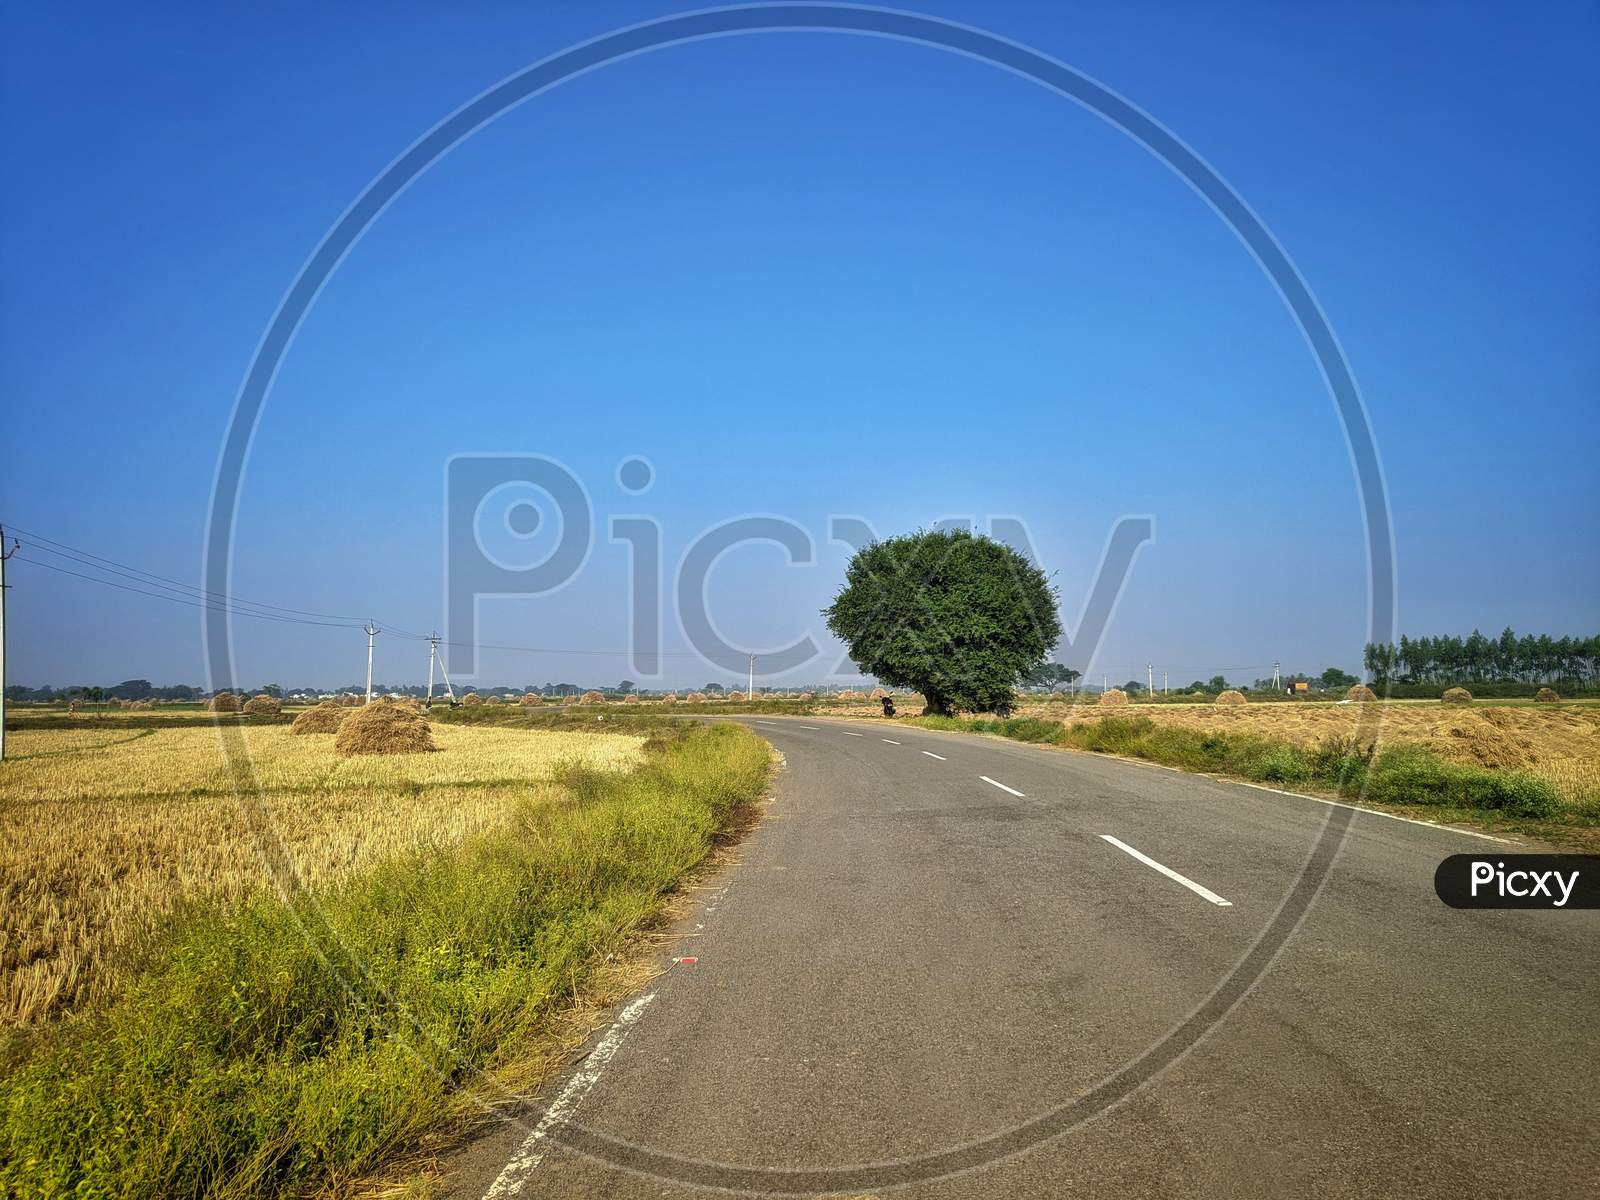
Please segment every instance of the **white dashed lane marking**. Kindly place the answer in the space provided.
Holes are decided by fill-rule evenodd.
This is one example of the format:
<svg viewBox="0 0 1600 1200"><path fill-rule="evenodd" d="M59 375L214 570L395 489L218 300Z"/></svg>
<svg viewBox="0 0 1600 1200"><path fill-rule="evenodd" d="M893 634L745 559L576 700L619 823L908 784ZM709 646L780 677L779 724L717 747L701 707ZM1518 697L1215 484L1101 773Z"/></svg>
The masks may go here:
<svg viewBox="0 0 1600 1200"><path fill-rule="evenodd" d="M1179 883L1213 904L1222 907L1231 907L1233 903L1206 888L1158 862L1109 834L1101 834L1101 838L1161 874Z"/></svg>
<svg viewBox="0 0 1600 1200"><path fill-rule="evenodd" d="M1026 798L1023 793L983 774L980 779L989 784L1015 796Z"/></svg>

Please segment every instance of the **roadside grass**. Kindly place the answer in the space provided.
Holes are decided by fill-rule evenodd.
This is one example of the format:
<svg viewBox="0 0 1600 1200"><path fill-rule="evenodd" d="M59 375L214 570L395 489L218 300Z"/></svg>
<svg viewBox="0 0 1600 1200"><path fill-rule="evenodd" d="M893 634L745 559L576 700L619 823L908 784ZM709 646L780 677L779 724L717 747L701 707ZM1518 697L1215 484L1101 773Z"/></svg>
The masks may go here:
<svg viewBox="0 0 1600 1200"><path fill-rule="evenodd" d="M261 893L241 903L196 905L175 920L138 974L98 1012L15 1035L0 1058L0 1195L194 1197L288 1196L338 1191L388 1158L415 1149L439 1126L463 1120L487 1090L479 1073L509 1064L552 1037L589 975L651 917L743 806L759 797L769 773L769 748L745 728L722 724L666 730L647 744L643 765L627 773L574 764L556 773L561 796L525 807L508 829L395 859L290 903Z"/></svg>
<svg viewBox="0 0 1600 1200"><path fill-rule="evenodd" d="M1071 724L1025 716L1007 719L931 717L908 718L908 723L928 728L993 734L1016 740L1139 759L1194 772L1233 777L1266 784L1314 790L1385 806L1432 809L1513 819L1547 832L1555 825L1600 826L1600 804L1591 799L1567 803L1548 780L1522 770L1498 770L1445 761L1424 747L1400 742L1363 750L1335 737L1311 747L1254 734L1200 729L1160 723L1143 716L1113 716Z"/></svg>

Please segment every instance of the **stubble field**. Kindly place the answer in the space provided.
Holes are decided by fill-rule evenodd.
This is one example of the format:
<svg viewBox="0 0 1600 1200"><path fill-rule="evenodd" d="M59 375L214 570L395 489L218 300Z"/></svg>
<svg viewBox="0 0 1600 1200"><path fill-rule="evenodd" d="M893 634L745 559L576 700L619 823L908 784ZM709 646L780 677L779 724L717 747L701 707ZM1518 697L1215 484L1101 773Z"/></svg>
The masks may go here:
<svg viewBox="0 0 1600 1200"><path fill-rule="evenodd" d="M437 754L343 757L335 753L332 735L295 736L285 724L239 730L254 780L241 778L249 802L241 803L217 729L208 727L24 730L8 734L7 758L0 780L0 1024L21 1026L93 1002L116 988L140 940L187 901L236 899L273 886L272 862L287 863L302 883L313 888L414 850L450 846L503 827L567 762L622 769L638 762L642 737L436 726Z"/></svg>

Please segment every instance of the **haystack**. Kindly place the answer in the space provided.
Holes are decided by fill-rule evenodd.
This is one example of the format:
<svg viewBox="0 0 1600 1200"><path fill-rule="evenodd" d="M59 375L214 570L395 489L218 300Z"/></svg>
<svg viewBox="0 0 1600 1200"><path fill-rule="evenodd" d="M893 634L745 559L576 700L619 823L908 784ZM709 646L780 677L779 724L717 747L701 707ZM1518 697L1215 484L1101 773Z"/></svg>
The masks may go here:
<svg viewBox="0 0 1600 1200"><path fill-rule="evenodd" d="M342 706L348 708L353 708L359 706L365 701L362 695L354 693L344 693L339 698L338 703Z"/></svg>
<svg viewBox="0 0 1600 1200"><path fill-rule="evenodd" d="M584 705L605 704L605 698L603 694L596 690L590 690L582 694L578 699L578 703Z"/></svg>
<svg viewBox="0 0 1600 1200"><path fill-rule="evenodd" d="M436 749L427 720L418 712L404 706L379 700L348 715L339 726L334 745L338 752L345 755L370 754L399 754L428 752Z"/></svg>
<svg viewBox="0 0 1600 1200"><path fill-rule="evenodd" d="M737 691L727 694L727 699L731 701L745 701L746 695L742 692Z"/></svg>
<svg viewBox="0 0 1600 1200"><path fill-rule="evenodd" d="M468 692L462 698L461 703L466 706L476 706L483 703L482 699L476 692Z"/></svg>
<svg viewBox="0 0 1600 1200"><path fill-rule="evenodd" d="M802 700L807 700L814 699L814 693L809 691L804 691L799 694L798 698Z"/></svg>
<svg viewBox="0 0 1600 1200"><path fill-rule="evenodd" d="M884 688L880 686L873 689L870 694L870 698L876 700L881 700L890 696L890 693Z"/></svg>
<svg viewBox="0 0 1600 1200"><path fill-rule="evenodd" d="M298 735L311 734L336 733L342 723L349 714L339 702L332 700L326 700L296 716L291 726L291 733Z"/></svg>
<svg viewBox="0 0 1600 1200"><path fill-rule="evenodd" d="M1446 705L1467 705L1473 703L1474 697L1466 688L1457 686L1446 689L1442 694L1441 702Z"/></svg>
<svg viewBox="0 0 1600 1200"><path fill-rule="evenodd" d="M631 704L636 704L640 703L640 697L636 694L631 693L624 697L624 703Z"/></svg>
<svg viewBox="0 0 1600 1200"><path fill-rule="evenodd" d="M259 716L271 716L280 715L283 706L279 700L269 695L262 694L250 698L243 706L243 712L248 715Z"/></svg>
<svg viewBox="0 0 1600 1200"><path fill-rule="evenodd" d="M686 698L687 702L694 703L701 703L705 702L707 698L704 692L690 692Z"/></svg>
<svg viewBox="0 0 1600 1200"><path fill-rule="evenodd" d="M213 697L208 704L208 710L212 712L225 713L232 713L240 711L240 702L235 694L228 692L222 692Z"/></svg>
<svg viewBox="0 0 1600 1200"><path fill-rule="evenodd" d="M1247 699L1243 693L1235 689L1228 689L1219 693L1214 702L1216 706L1235 706L1247 704Z"/></svg>
<svg viewBox="0 0 1600 1200"><path fill-rule="evenodd" d="M1129 704L1129 699L1126 693L1121 689L1109 689L1102 692L1098 702L1100 706L1111 707L1125 706Z"/></svg>
<svg viewBox="0 0 1600 1200"><path fill-rule="evenodd" d="M675 692L670 692L662 697L662 703L671 704L677 703L679 698Z"/></svg>
<svg viewBox="0 0 1600 1200"><path fill-rule="evenodd" d="M1347 691L1346 700L1360 702L1376 701L1378 698L1375 692L1369 687L1363 684L1356 684Z"/></svg>
<svg viewBox="0 0 1600 1200"><path fill-rule="evenodd" d="M851 699L858 698L858 693L853 689L846 688L838 693L838 697L844 699Z"/></svg>
<svg viewBox="0 0 1600 1200"><path fill-rule="evenodd" d="M534 692L527 692L521 698L519 703L526 706L534 706L543 704L544 701L542 696Z"/></svg>
<svg viewBox="0 0 1600 1200"><path fill-rule="evenodd" d="M499 705L503 703L503 699L500 695L493 693L483 695L483 703L487 705Z"/></svg>
<svg viewBox="0 0 1600 1200"><path fill-rule="evenodd" d="M1552 689L1547 687L1541 687L1536 694L1534 698L1535 702L1544 703L1549 703L1558 702L1560 699L1559 695Z"/></svg>

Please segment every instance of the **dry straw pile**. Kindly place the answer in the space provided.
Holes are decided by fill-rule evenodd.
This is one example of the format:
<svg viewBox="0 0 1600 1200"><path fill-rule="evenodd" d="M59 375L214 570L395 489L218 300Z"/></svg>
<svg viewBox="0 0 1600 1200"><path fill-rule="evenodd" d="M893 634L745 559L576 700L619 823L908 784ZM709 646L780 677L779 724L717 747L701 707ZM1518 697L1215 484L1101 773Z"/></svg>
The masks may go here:
<svg viewBox="0 0 1600 1200"><path fill-rule="evenodd" d="M385 701L379 701L361 708L344 719L339 727L334 744L336 750L343 755L402 754L428 752L436 749L427 721L417 710Z"/></svg>
<svg viewBox="0 0 1600 1200"><path fill-rule="evenodd" d="M503 703L502 697L494 692L483 696L483 703L487 705L499 705Z"/></svg>
<svg viewBox="0 0 1600 1200"><path fill-rule="evenodd" d="M858 693L853 689L844 689L838 693L838 697L844 699L853 699L858 697Z"/></svg>
<svg viewBox="0 0 1600 1200"><path fill-rule="evenodd" d="M543 697L537 693L531 692L527 692L520 698L520 704L527 706L534 706L543 704Z"/></svg>
<svg viewBox="0 0 1600 1200"><path fill-rule="evenodd" d="M1472 703L1474 699L1470 691L1463 687L1452 687L1445 690L1442 695L1441 702L1447 705L1467 705Z"/></svg>
<svg viewBox="0 0 1600 1200"><path fill-rule="evenodd" d="M699 692L690 692L686 698L687 702L694 703L701 703L705 702L707 698L705 693Z"/></svg>
<svg viewBox="0 0 1600 1200"><path fill-rule="evenodd" d="M243 706L243 712L248 715L279 715L282 711L282 705L280 701L270 695L262 694L250 698Z"/></svg>
<svg viewBox="0 0 1600 1200"><path fill-rule="evenodd" d="M1549 703L1558 702L1560 698L1558 694L1552 689L1547 687L1541 687L1538 691L1535 697L1535 702L1544 703Z"/></svg>
<svg viewBox="0 0 1600 1200"><path fill-rule="evenodd" d="M291 732L296 735L336 733L348 714L338 702L331 700L325 700L297 716L291 726Z"/></svg>
<svg viewBox="0 0 1600 1200"><path fill-rule="evenodd" d="M1109 707L1125 706L1129 704L1129 699L1126 693L1121 689L1112 688L1102 692L1098 702L1100 706Z"/></svg>
<svg viewBox="0 0 1600 1200"><path fill-rule="evenodd" d="M1360 702L1369 702L1378 700L1376 693L1369 687L1363 684L1356 684L1347 691L1346 700Z"/></svg>
<svg viewBox="0 0 1600 1200"><path fill-rule="evenodd" d="M463 696L461 703L466 706L475 706L483 703L482 699L476 692L469 692Z"/></svg>
<svg viewBox="0 0 1600 1200"><path fill-rule="evenodd" d="M342 707L353 708L358 706L364 702L363 696L353 693L345 693L340 696L338 702Z"/></svg>
<svg viewBox="0 0 1600 1200"><path fill-rule="evenodd" d="M675 692L670 692L662 697L662 703L671 704L677 703L679 698Z"/></svg>
<svg viewBox="0 0 1600 1200"><path fill-rule="evenodd" d="M228 692L222 692L213 697L208 705L208 711L222 713L231 713L240 711L240 702L235 694Z"/></svg>
<svg viewBox="0 0 1600 1200"><path fill-rule="evenodd" d="M628 704L636 704L640 703L639 695L630 693L625 697L624 702Z"/></svg>
<svg viewBox="0 0 1600 1200"><path fill-rule="evenodd" d="M1247 699L1239 690L1229 689L1219 693L1214 702L1219 707L1243 705L1247 703Z"/></svg>
<svg viewBox="0 0 1600 1200"><path fill-rule="evenodd" d="M727 694L727 699L731 701L743 701L747 698L743 692L736 691Z"/></svg>
<svg viewBox="0 0 1600 1200"><path fill-rule="evenodd" d="M582 694L579 698L578 703L584 705L605 704L605 696L600 692L593 689Z"/></svg>
<svg viewBox="0 0 1600 1200"><path fill-rule="evenodd" d="M876 700L881 700L891 695L886 689L880 686L873 689L870 694L870 698Z"/></svg>

